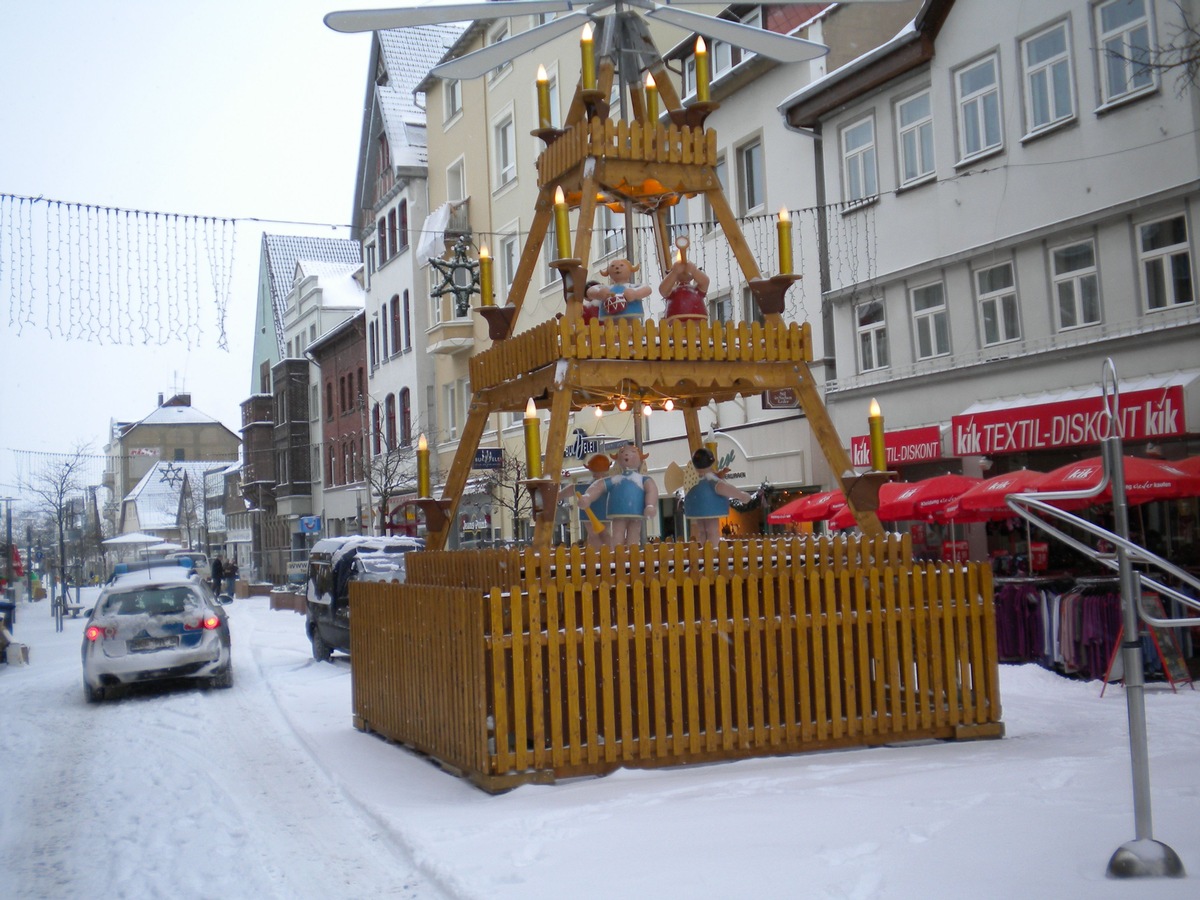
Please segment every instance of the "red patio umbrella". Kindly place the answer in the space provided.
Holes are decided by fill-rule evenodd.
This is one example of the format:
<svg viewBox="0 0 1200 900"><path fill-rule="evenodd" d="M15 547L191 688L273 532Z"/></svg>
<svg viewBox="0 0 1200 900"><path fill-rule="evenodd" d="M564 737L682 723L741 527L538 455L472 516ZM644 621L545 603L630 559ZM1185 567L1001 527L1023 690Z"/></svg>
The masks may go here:
<svg viewBox="0 0 1200 900"><path fill-rule="evenodd" d="M886 482L880 486L878 494L879 504L877 511L878 518L885 521L894 521L913 517L912 498L920 485L904 482ZM857 523L848 505L844 505L841 509L834 512L828 521L831 529L839 529L851 527Z"/></svg>
<svg viewBox="0 0 1200 900"><path fill-rule="evenodd" d="M876 514L881 520L890 521L916 519L933 521L937 512L970 488L980 483L980 479L954 474L944 474L906 485L886 484L880 489L880 504Z"/></svg>
<svg viewBox="0 0 1200 900"><path fill-rule="evenodd" d="M937 513L938 521L955 521L961 523L989 521L995 519L1005 519L1015 515L1005 500L1008 494L1031 491L1046 478L1044 473L1023 468L989 478L971 487Z"/></svg>
<svg viewBox="0 0 1200 900"><path fill-rule="evenodd" d="M1198 455L1181 460L1171 462L1168 464L1190 475L1200 475L1200 455Z"/></svg>
<svg viewBox="0 0 1200 900"><path fill-rule="evenodd" d="M796 520L792 518L794 514L800 510L816 495L812 494L805 494L787 503L768 514L768 523L777 525L784 524L789 524Z"/></svg>
<svg viewBox="0 0 1200 900"><path fill-rule="evenodd" d="M1152 501L1200 495L1200 475L1195 475L1162 461L1125 455L1123 461L1127 502L1135 505ZM1052 470L1037 486L1037 492L1076 491L1094 488L1103 478L1103 465L1100 457L1092 457ZM1081 501L1065 501L1062 506L1075 508L1112 502L1112 493L1110 484L1096 497Z"/></svg>
<svg viewBox="0 0 1200 900"><path fill-rule="evenodd" d="M840 489L810 495L806 504L792 516L792 521L799 522L813 522L827 519L846 506L846 498Z"/></svg>

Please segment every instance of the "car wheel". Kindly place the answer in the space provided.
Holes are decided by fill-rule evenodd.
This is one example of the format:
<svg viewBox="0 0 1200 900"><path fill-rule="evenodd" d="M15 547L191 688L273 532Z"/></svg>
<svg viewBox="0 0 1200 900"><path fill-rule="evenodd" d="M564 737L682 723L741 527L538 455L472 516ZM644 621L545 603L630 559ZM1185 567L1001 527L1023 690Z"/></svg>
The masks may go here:
<svg viewBox="0 0 1200 900"><path fill-rule="evenodd" d="M324 662L329 661L333 650L321 635L318 627L314 626L311 633L311 638L313 658L320 662Z"/></svg>
<svg viewBox="0 0 1200 900"><path fill-rule="evenodd" d="M98 703L104 700L105 692L103 688L98 687L94 688L85 681L84 686L86 702L91 703Z"/></svg>
<svg viewBox="0 0 1200 900"><path fill-rule="evenodd" d="M233 676L231 664L212 678L211 683L212 687L223 689L231 688L233 684Z"/></svg>

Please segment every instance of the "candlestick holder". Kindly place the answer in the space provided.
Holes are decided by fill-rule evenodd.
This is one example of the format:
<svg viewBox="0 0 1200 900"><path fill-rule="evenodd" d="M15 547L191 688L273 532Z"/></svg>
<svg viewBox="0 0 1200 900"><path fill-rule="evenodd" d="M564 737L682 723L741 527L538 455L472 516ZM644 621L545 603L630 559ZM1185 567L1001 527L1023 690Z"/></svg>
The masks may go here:
<svg viewBox="0 0 1200 900"><path fill-rule="evenodd" d="M440 532L444 530L449 520L448 512L453 504L449 499L427 498L418 498L410 501L421 509L425 516L427 530L431 532Z"/></svg>
<svg viewBox="0 0 1200 900"><path fill-rule="evenodd" d="M564 129L554 128L540 128L530 131L531 135L541 140L547 147L554 143L561 136L566 133Z"/></svg>
<svg viewBox="0 0 1200 900"><path fill-rule="evenodd" d="M585 106L588 118L607 118L610 106L608 99L604 92L597 89L580 89L579 96Z"/></svg>
<svg viewBox="0 0 1200 900"><path fill-rule="evenodd" d="M693 101L680 109L674 109L668 110L668 115L673 124L680 127L703 128L707 117L713 112L720 107L720 103L713 101Z"/></svg>
<svg viewBox="0 0 1200 900"><path fill-rule="evenodd" d="M748 283L757 306L764 315L780 314L784 311L785 295L792 284L803 277L795 274L779 274L763 279L756 279Z"/></svg>
<svg viewBox="0 0 1200 900"><path fill-rule="evenodd" d="M540 479L527 479L519 481L530 493L533 509L533 518L538 521L553 522L560 488L558 481L553 479L542 478Z"/></svg>
<svg viewBox="0 0 1200 900"><path fill-rule="evenodd" d="M489 337L493 342L507 339L511 334L512 323L516 313L516 307L511 305L504 306L480 306L476 310L487 322L489 330Z"/></svg>

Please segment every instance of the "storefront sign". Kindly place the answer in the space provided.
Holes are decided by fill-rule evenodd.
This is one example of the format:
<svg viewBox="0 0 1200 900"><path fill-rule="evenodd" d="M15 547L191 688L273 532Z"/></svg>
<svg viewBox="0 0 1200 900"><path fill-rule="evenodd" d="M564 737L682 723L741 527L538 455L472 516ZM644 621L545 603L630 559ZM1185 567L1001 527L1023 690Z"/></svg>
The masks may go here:
<svg viewBox="0 0 1200 900"><path fill-rule="evenodd" d="M1030 406L992 410L952 417L952 453L957 456L1011 453L1042 449L1099 444L1105 434L1106 423L1102 398L1098 396ZM1183 386L1174 385L1162 388L1121 393L1118 428L1123 439L1133 441L1178 436L1186 433L1183 409Z"/></svg>
<svg viewBox="0 0 1200 900"><path fill-rule="evenodd" d="M1043 542L1033 541L1030 545L1030 570L1034 572L1044 571L1048 568L1049 562L1048 542Z"/></svg>
<svg viewBox="0 0 1200 900"><path fill-rule="evenodd" d="M766 390L762 395L762 409L794 409L800 407L799 398L793 389L789 388Z"/></svg>
<svg viewBox="0 0 1200 900"><path fill-rule="evenodd" d="M476 448L473 464L473 469L489 470L493 470L501 468L503 463L503 448Z"/></svg>
<svg viewBox="0 0 1200 900"><path fill-rule="evenodd" d="M943 561L949 562L964 563L969 561L969 546L967 541L963 540L951 541L947 540L942 542L942 555Z"/></svg>
<svg viewBox="0 0 1200 900"><path fill-rule="evenodd" d="M299 520L299 527L300 533L307 534L318 534L321 530L321 516L301 516Z"/></svg>
<svg viewBox="0 0 1200 900"><path fill-rule="evenodd" d="M890 468L942 459L941 430L937 425L884 432L886 464ZM857 467L871 466L869 440L869 435L858 435L851 438L851 453L853 465Z"/></svg>
<svg viewBox="0 0 1200 900"><path fill-rule="evenodd" d="M573 441L565 446L564 457L577 459L583 461L594 454L602 452L605 444L611 439L605 435L600 435L589 437L581 428L576 428L572 433Z"/></svg>

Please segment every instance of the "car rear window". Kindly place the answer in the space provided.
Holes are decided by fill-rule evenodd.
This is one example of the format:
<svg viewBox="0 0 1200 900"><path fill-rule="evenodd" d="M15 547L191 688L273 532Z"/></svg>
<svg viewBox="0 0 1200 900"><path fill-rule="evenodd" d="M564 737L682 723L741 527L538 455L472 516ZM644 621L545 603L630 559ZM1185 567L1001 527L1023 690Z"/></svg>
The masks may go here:
<svg viewBox="0 0 1200 900"><path fill-rule="evenodd" d="M182 587L169 587L165 588L152 588L111 594L106 600L103 611L110 615L174 615L181 614L197 605L197 599L190 589Z"/></svg>

